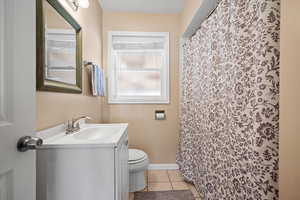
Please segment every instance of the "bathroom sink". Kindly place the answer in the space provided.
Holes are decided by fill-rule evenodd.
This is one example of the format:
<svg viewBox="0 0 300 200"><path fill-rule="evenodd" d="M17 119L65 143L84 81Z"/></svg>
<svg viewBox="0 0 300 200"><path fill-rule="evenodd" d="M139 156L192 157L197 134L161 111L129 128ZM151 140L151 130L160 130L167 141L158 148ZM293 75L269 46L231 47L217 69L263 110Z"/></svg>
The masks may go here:
<svg viewBox="0 0 300 200"><path fill-rule="evenodd" d="M43 149L44 148L71 148L75 146L91 146L89 145L96 146L117 146L123 135L127 130L128 124L82 124L81 129L77 132L69 134L65 134L65 128L61 127L60 129L56 128L44 131L38 135L43 138L43 145L39 148Z"/></svg>
<svg viewBox="0 0 300 200"><path fill-rule="evenodd" d="M36 136L43 138L43 145L38 147L36 152L37 186L37 199L50 200L91 200L95 199L108 200L128 200L128 187L129 182L128 178L128 134L127 130L128 124L90 124L80 123L80 130L77 132L66 134L66 125L62 124L56 127L41 131Z"/></svg>
<svg viewBox="0 0 300 200"><path fill-rule="evenodd" d="M82 140L106 140L112 137L119 131L119 127L115 126L104 126L100 127L92 127L86 128L76 133L74 133L74 138Z"/></svg>

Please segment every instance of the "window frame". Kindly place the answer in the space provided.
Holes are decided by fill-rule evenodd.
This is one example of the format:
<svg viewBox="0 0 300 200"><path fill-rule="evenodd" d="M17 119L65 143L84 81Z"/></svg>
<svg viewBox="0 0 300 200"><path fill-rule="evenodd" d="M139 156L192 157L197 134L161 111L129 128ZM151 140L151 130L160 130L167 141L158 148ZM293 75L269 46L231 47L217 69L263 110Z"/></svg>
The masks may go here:
<svg viewBox="0 0 300 200"><path fill-rule="evenodd" d="M170 71L169 66L170 60L169 53L170 55L169 48L170 39L169 36L169 32L139 32L117 31L109 31L108 34L108 103L111 104L170 104ZM165 39L164 67L160 70L161 74L161 96L141 96L133 97L135 96L118 97L116 94L116 90L117 84L116 79L117 75L114 73L118 70L115 69L113 51L112 47L113 41L113 36L146 36L144 37L151 36L157 36L164 37Z"/></svg>

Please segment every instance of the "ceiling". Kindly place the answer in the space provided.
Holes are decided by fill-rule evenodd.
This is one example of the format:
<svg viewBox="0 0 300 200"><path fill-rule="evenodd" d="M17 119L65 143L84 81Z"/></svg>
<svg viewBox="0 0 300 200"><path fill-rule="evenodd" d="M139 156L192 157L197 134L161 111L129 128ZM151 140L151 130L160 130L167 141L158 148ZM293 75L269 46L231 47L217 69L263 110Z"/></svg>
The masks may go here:
<svg viewBox="0 0 300 200"><path fill-rule="evenodd" d="M102 7L105 11L134 12L156 13L179 13L183 9L184 1L185 0L99 0Z"/></svg>

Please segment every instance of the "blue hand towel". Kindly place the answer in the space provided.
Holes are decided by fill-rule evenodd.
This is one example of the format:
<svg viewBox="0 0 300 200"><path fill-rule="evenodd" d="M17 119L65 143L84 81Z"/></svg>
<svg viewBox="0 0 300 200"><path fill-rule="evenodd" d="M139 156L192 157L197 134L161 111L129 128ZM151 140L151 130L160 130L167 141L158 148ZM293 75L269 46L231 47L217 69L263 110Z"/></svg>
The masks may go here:
<svg viewBox="0 0 300 200"><path fill-rule="evenodd" d="M98 93L98 96L104 96L104 74L102 68L98 67L98 85L97 89Z"/></svg>
<svg viewBox="0 0 300 200"><path fill-rule="evenodd" d="M92 92L93 96L105 96L105 75L103 71L103 69L96 65L93 65L92 72Z"/></svg>

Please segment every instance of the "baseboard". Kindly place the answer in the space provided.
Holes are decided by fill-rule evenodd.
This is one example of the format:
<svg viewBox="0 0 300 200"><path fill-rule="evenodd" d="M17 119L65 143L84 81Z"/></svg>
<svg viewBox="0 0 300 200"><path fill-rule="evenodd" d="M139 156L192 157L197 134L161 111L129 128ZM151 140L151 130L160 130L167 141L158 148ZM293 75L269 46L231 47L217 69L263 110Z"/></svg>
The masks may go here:
<svg viewBox="0 0 300 200"><path fill-rule="evenodd" d="M175 170L179 169L179 166L176 164L149 164L148 169L149 170Z"/></svg>

